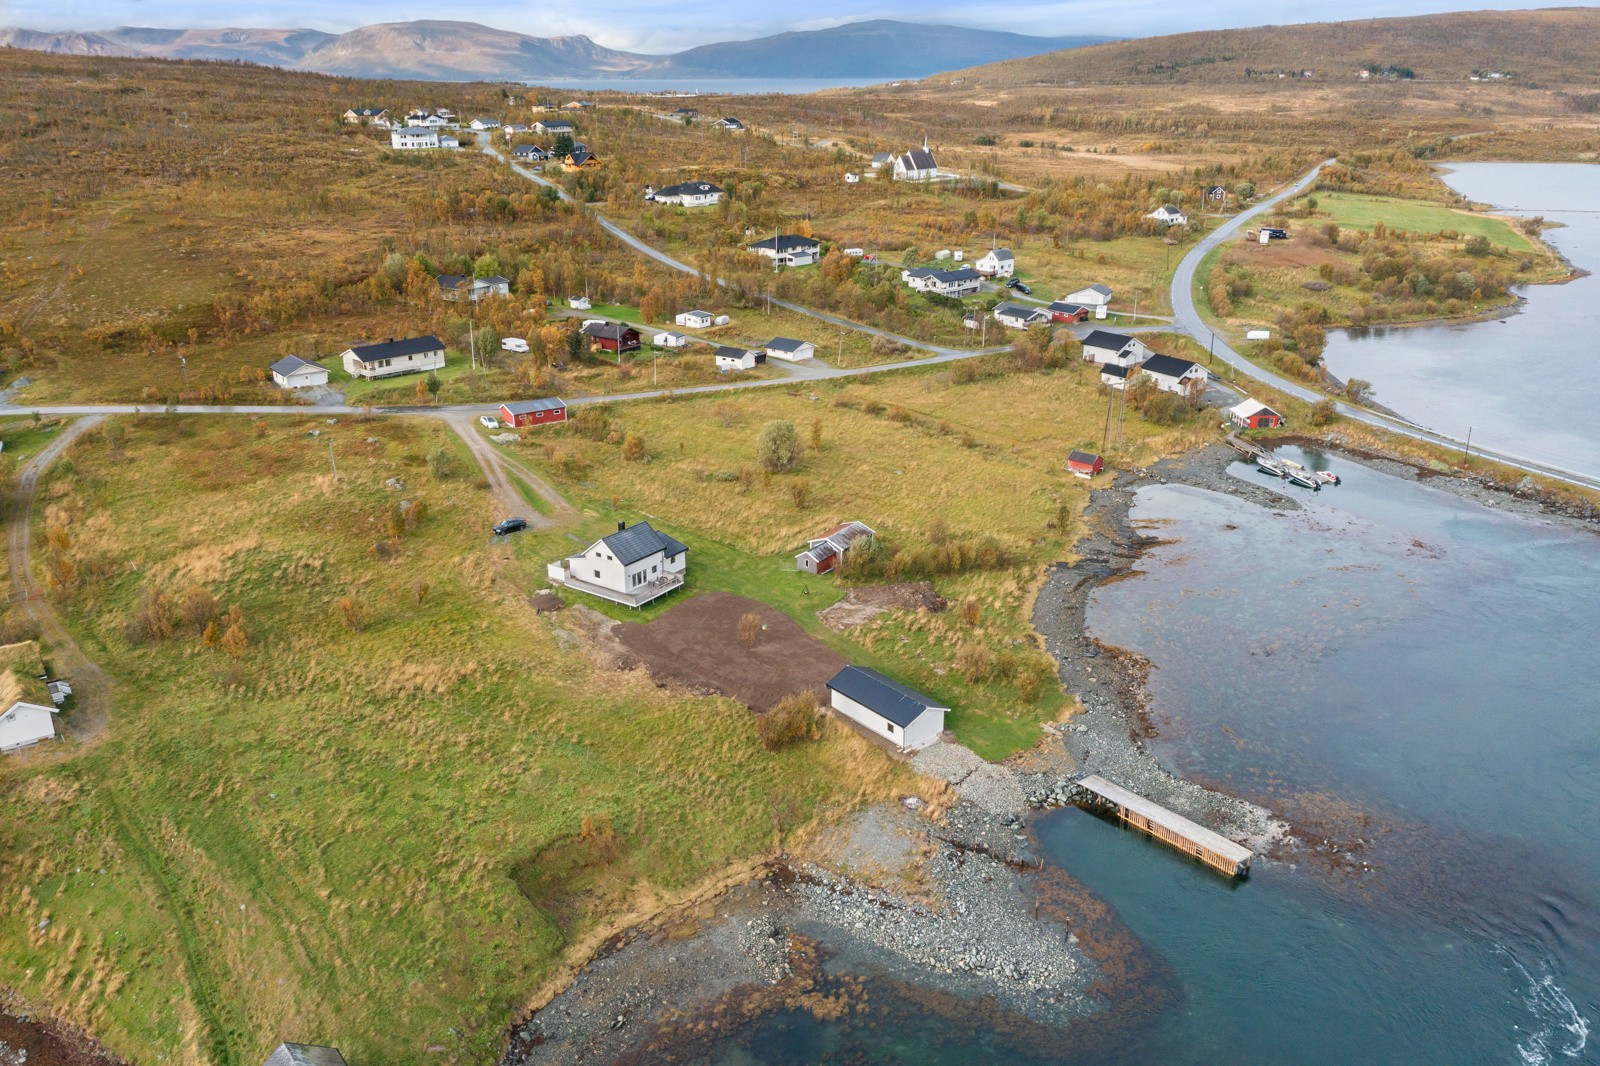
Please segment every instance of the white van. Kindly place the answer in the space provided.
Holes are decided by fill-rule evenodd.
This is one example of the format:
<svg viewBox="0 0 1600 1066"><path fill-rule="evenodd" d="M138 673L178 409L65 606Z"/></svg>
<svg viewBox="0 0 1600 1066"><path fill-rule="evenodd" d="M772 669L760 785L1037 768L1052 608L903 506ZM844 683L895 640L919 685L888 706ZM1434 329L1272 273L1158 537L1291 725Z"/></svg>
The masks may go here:
<svg viewBox="0 0 1600 1066"><path fill-rule="evenodd" d="M525 339L514 337L507 337L502 339L501 344L502 350L510 352L527 354L530 351L528 343Z"/></svg>

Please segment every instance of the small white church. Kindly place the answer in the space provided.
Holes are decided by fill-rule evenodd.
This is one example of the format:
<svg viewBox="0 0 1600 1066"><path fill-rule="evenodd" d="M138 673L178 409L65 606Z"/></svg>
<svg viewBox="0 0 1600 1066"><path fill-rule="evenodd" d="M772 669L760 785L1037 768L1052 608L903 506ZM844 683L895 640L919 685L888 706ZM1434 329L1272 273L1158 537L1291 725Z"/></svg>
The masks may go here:
<svg viewBox="0 0 1600 1066"><path fill-rule="evenodd" d="M903 181L925 181L937 179L939 175L937 164L925 136L923 146L895 157L893 164L893 179Z"/></svg>

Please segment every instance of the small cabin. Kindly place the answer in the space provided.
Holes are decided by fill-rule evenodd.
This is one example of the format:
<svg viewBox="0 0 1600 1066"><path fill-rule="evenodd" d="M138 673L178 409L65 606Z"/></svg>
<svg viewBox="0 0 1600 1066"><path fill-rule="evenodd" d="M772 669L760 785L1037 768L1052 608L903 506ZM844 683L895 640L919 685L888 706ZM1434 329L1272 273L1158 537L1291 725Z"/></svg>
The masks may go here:
<svg viewBox="0 0 1600 1066"><path fill-rule="evenodd" d="M1067 465L1069 470L1076 476L1085 479L1089 479L1102 472L1104 465L1103 458L1097 454L1075 450L1070 452Z"/></svg>

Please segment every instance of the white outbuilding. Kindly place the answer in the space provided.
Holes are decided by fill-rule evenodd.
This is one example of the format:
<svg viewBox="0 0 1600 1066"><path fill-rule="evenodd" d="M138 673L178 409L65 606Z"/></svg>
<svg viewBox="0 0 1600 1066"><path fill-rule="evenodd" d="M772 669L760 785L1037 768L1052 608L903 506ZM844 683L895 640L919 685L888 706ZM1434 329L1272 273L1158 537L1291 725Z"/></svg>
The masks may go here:
<svg viewBox="0 0 1600 1066"><path fill-rule="evenodd" d="M291 389L324 386L329 382L329 374L325 368L294 355L288 355L271 365L270 371L275 384L280 388Z"/></svg>
<svg viewBox="0 0 1600 1066"><path fill-rule="evenodd" d="M908 688L872 669L852 665L844 668L827 683L832 708L850 720L894 744L902 751L917 750L935 742L944 730L944 718L949 709L926 696Z"/></svg>
<svg viewBox="0 0 1600 1066"><path fill-rule="evenodd" d="M26 641L0 647L0 752L14 752L57 738L55 695L45 684L37 642Z"/></svg>

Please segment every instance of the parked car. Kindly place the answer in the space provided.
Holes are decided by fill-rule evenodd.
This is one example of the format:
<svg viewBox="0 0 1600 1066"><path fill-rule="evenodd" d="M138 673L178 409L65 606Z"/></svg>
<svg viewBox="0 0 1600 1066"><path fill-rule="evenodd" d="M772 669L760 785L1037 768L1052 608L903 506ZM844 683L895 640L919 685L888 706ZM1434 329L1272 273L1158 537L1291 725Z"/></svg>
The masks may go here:
<svg viewBox="0 0 1600 1066"><path fill-rule="evenodd" d="M501 344L502 350L510 352L525 354L529 352L529 347L528 343L525 339L516 337L507 337L502 339Z"/></svg>
<svg viewBox="0 0 1600 1066"><path fill-rule="evenodd" d="M519 517L513 517L502 521L493 527L492 532L499 537L525 530L528 525L527 520Z"/></svg>
<svg viewBox="0 0 1600 1066"><path fill-rule="evenodd" d="M1026 295L1031 295L1032 289L1016 277L1012 277L1007 280L1006 287Z"/></svg>
<svg viewBox="0 0 1600 1066"><path fill-rule="evenodd" d="M499 429L499 422L494 416L484 415L479 418L480 424L486 428L491 429Z"/></svg>
<svg viewBox="0 0 1600 1066"><path fill-rule="evenodd" d="M1289 235L1287 229L1283 228L1265 227L1260 231L1270 239L1281 240L1287 239Z"/></svg>

